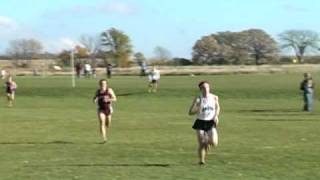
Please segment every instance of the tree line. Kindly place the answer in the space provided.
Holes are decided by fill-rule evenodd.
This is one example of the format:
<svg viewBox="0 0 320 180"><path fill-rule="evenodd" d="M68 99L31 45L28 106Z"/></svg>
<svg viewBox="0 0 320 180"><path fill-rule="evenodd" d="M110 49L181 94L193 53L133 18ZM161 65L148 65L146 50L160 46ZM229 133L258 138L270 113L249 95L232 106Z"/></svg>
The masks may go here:
<svg viewBox="0 0 320 180"><path fill-rule="evenodd" d="M303 64L303 58L306 51L319 50L319 43L320 41L319 34L313 31L307 30L289 30L279 34L279 43L263 30L259 29L251 29L238 32L220 32L203 37L197 41L193 47L192 61L196 64L245 64L251 61L258 65L268 63L279 60L281 50L290 49L294 51L298 62Z"/></svg>
<svg viewBox="0 0 320 180"><path fill-rule="evenodd" d="M193 46L192 51L192 57L191 61L184 58L172 58L171 52L164 47L158 46L154 48L155 57L150 61L155 64L163 64L186 65L193 64L197 65L226 64L261 64L272 63L279 60L282 50L288 49L294 51L297 62L302 63L306 52L309 51L318 52L320 39L318 32L307 30L290 30L282 32L279 36L279 43L267 33L260 29L249 29L238 32L232 32L228 31L215 33L201 37ZM44 48L41 42L35 39L18 39L10 41L7 51L7 56L13 59L22 59L27 60L31 59L44 58L50 56L58 57L65 64L70 63L70 57L71 51L75 51L75 56L78 60L82 58L89 59L93 64L98 59L103 59L105 63L110 63L122 67L129 66L133 61L139 65L147 61L147 59L142 52L133 52L133 47L129 36L122 31L115 28L110 28L97 35L81 35L79 38L80 45L67 49L63 50L58 54L53 55L49 53L43 53Z"/></svg>

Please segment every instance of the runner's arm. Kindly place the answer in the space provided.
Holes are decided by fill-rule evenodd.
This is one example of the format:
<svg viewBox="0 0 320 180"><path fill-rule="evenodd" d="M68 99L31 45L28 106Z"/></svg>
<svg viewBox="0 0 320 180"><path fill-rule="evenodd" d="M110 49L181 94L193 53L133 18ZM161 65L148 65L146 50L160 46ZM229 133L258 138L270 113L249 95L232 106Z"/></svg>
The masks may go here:
<svg viewBox="0 0 320 180"><path fill-rule="evenodd" d="M109 88L109 92L111 96L112 97L108 100L111 102L116 102L117 100L117 98L113 90L114 89Z"/></svg>
<svg viewBox="0 0 320 180"><path fill-rule="evenodd" d="M199 101L198 103L198 98L195 98L192 103L189 109L188 115L189 113L189 115L193 115L197 113L198 113L199 109L198 110L198 105Z"/></svg>

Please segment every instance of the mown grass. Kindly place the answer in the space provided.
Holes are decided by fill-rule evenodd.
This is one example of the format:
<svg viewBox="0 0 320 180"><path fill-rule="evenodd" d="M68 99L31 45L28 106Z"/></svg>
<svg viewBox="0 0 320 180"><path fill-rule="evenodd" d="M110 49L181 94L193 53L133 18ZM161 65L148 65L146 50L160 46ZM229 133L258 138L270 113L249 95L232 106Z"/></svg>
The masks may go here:
<svg viewBox="0 0 320 180"><path fill-rule="evenodd" d="M159 92L155 94L146 93L146 79L137 77L115 77L109 81L118 96L118 102L114 104L115 109L109 143L100 144L101 140L98 130L98 123L92 97L97 87L97 79L77 79L77 88L71 88L71 80L67 77L17 77L18 88L15 108L5 108L5 97L1 98L0 119L0 179L105 179L166 179L320 179L320 148L319 135L320 115L318 105L319 99L316 94L315 110L311 113L301 112L302 102L299 86L301 74L268 74L264 75L226 75L189 77L185 76L170 76L162 77ZM198 94L197 83L204 78L213 84L214 92L219 96L222 109L219 128L220 146L209 155L206 166L201 167L197 165L196 138L192 128L193 118L186 115L192 99ZM319 79L315 84L320 84Z"/></svg>

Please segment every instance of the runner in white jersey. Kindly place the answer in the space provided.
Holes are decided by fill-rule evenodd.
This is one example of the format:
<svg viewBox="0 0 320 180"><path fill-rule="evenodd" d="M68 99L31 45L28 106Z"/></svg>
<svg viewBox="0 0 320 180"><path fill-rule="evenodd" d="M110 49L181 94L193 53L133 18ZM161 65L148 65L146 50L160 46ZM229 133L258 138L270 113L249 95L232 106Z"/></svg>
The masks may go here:
<svg viewBox="0 0 320 180"><path fill-rule="evenodd" d="M148 91L149 93L152 92L157 92L159 80L160 80L160 72L154 65L152 69L150 72L148 77L149 79L149 87Z"/></svg>
<svg viewBox="0 0 320 180"><path fill-rule="evenodd" d="M203 81L198 84L201 92L200 96L196 97L193 102L189 110L189 115L196 115L197 117L192 128L196 130L199 146L198 150L199 160L199 164L201 165L205 164L206 155L211 146L217 147L218 143L218 134L216 129L218 122L218 118L220 111L220 107L218 99L218 96L214 95L215 94L210 93L210 86L207 81Z"/></svg>

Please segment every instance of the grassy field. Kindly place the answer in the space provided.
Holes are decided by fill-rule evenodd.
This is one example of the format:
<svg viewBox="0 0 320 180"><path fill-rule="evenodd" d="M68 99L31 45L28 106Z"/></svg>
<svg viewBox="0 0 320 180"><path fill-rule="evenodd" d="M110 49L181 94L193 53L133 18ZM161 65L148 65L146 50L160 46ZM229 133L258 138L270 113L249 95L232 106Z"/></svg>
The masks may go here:
<svg viewBox="0 0 320 180"><path fill-rule="evenodd" d="M77 79L77 89L70 88L71 80L65 77L17 77L18 89L15 108L6 108L3 92L0 102L0 180L8 180L84 179L88 180L115 179L141 180L160 179L166 180L175 179L241 179L245 180L268 179L320 179L320 118L319 97L316 95L315 110L311 113L302 112L302 99L298 88L302 74L271 74L269 75L226 75L189 77L185 76L172 76L162 77L160 91L155 94L147 94L146 89L146 79L137 77L115 77L109 81L118 96L118 102L114 104L115 110L109 141L105 144L100 144L101 138L99 134L95 106L92 102L92 97L97 87L97 79ZM197 145L195 133L192 129L193 117L187 116L187 111L194 96L198 95L197 82L204 79L209 80L214 86L214 92L219 96L222 109L219 128L219 147L208 156L207 165L199 167L196 151ZM320 84L318 78L316 84Z"/></svg>

